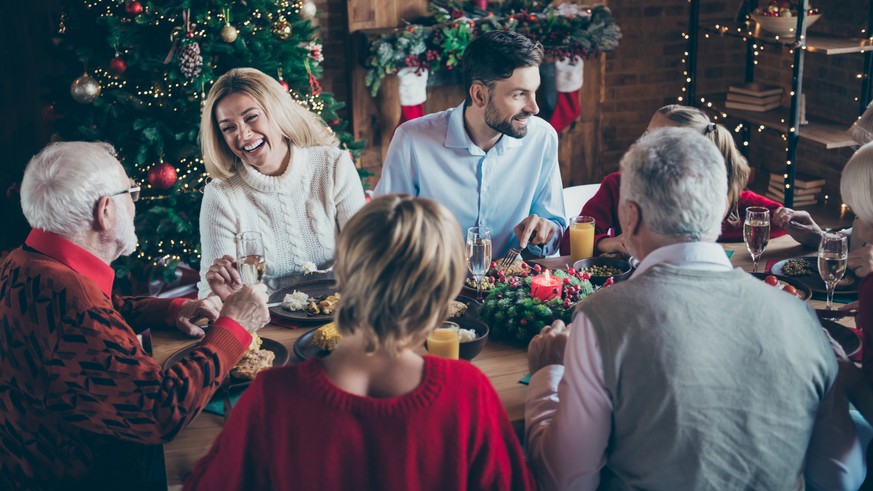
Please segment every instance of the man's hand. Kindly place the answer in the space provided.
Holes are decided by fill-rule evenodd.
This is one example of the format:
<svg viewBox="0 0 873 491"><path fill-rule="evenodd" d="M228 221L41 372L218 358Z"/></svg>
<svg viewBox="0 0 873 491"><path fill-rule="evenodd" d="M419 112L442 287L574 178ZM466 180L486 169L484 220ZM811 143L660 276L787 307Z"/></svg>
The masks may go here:
<svg viewBox="0 0 873 491"><path fill-rule="evenodd" d="M852 251L848 255L848 259L847 264L849 268L853 270L858 277L864 277L870 273L873 268L873 244L869 244Z"/></svg>
<svg viewBox="0 0 873 491"><path fill-rule="evenodd" d="M233 257L226 255L221 258L216 259L205 275L205 278L213 293L223 301L230 295L241 287L243 283L241 277L235 267L235 261Z"/></svg>
<svg viewBox="0 0 873 491"><path fill-rule="evenodd" d="M269 311L267 307L267 299L266 286L262 284L255 285L245 285L225 299L223 307L219 316L231 318L243 326L249 333L253 333L265 325L270 319Z"/></svg>
<svg viewBox="0 0 873 491"><path fill-rule="evenodd" d="M605 237L596 243L596 249L603 254L609 254L614 257L627 257L631 255L626 249L622 235L619 235L615 237Z"/></svg>
<svg viewBox="0 0 873 491"><path fill-rule="evenodd" d="M182 304L176 322L176 327L181 331L193 337L202 337L205 333L201 327L193 323L193 321L205 318L209 321L214 321L219 315L222 305L222 301L216 296L210 296L200 300L189 300Z"/></svg>
<svg viewBox="0 0 873 491"><path fill-rule="evenodd" d="M531 214L514 227L514 232L519 240L520 248L524 249L531 245L539 245L548 243L554 237L556 228L555 224L549 220L539 217L535 214Z"/></svg>
<svg viewBox="0 0 873 491"><path fill-rule="evenodd" d="M561 320L555 320L551 326L546 326L542 329L540 334L536 335L531 341L528 348L528 353L529 371L533 374L540 369L549 365L562 365L566 345L568 337L568 331L566 326Z"/></svg>
<svg viewBox="0 0 873 491"><path fill-rule="evenodd" d="M818 247L822 233L821 229L807 212L803 211L797 211L784 207L777 210L773 213L772 220L773 224L783 229L793 238L802 244L812 247Z"/></svg>

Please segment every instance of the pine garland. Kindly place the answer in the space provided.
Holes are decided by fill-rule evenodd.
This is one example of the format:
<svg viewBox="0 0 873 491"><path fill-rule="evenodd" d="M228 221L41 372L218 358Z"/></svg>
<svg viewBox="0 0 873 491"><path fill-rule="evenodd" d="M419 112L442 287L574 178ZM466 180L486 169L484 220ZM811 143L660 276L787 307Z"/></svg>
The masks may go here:
<svg viewBox="0 0 873 491"><path fill-rule="evenodd" d="M482 12L472 7L469 2L460 3L435 1L429 5L433 15L420 24L412 24L377 38L370 44L370 55L366 62L368 70L365 82L375 98L383 78L405 67L427 69L432 73L441 70L453 70L459 65L464 49L480 33L494 30L504 30L517 32L543 44L546 55L556 59L579 57L587 58L616 49L622 34L607 6L580 7L570 4L554 6L537 2L505 2L490 12Z"/></svg>

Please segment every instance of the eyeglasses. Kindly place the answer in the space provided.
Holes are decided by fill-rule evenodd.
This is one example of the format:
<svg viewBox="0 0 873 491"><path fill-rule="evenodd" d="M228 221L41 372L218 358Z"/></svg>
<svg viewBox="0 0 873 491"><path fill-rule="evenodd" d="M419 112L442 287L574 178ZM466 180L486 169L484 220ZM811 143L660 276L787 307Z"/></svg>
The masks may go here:
<svg viewBox="0 0 873 491"><path fill-rule="evenodd" d="M139 201L140 194L141 188L136 182L131 179L130 181L131 187L128 189L117 192L113 194L107 195L112 197L124 194L129 193L133 202Z"/></svg>

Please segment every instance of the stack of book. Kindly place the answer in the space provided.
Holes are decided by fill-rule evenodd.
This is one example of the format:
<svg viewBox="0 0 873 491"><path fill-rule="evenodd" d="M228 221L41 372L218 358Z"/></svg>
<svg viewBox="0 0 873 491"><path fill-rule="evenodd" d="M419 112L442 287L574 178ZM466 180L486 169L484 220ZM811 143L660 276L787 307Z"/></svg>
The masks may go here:
<svg viewBox="0 0 873 491"><path fill-rule="evenodd" d="M821 193L826 182L824 178L818 178L799 174L795 176L794 187L794 207L806 206L814 204L818 201L816 195ZM767 197L784 204L784 174L777 174L775 173L770 175L769 188L766 194Z"/></svg>
<svg viewBox="0 0 873 491"><path fill-rule="evenodd" d="M728 92L725 105L727 109L732 109L755 112L765 112L780 107L782 99L782 95L783 89L779 87L753 82L737 85L731 85Z"/></svg>

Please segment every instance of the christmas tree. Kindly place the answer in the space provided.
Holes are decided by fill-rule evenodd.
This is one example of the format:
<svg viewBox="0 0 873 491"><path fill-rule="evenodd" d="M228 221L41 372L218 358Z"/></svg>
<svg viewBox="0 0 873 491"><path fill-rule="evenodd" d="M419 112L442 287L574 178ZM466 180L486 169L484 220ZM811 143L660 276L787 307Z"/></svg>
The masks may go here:
<svg viewBox="0 0 873 491"><path fill-rule="evenodd" d="M54 40L61 60L68 67L69 78L55 79L44 117L54 123L59 140L104 140L114 145L129 176L143 186L143 196L137 204L136 225L140 243L136 253L115 263L119 277L133 271L139 274L161 272L166 280L172 278L177 264L183 261L196 269L200 261L198 219L203 187L208 181L197 140L201 107L213 82L230 68L252 67L275 76L300 104L319 114L338 136L342 145L356 158L364 142L355 142L336 112L344 106L319 86L323 54L317 40L317 27L311 24L317 10L311 0L212 0L208 1L172 0L127 1L121 0L64 0Z"/></svg>

